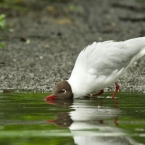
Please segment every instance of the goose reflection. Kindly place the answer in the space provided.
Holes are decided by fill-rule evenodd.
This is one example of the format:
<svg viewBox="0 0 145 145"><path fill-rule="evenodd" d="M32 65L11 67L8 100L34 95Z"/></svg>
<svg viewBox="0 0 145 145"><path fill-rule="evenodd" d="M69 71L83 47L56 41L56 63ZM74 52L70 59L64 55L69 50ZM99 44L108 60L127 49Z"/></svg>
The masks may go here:
<svg viewBox="0 0 145 145"><path fill-rule="evenodd" d="M75 144L80 145L141 145L133 140L121 129L117 127L118 125L118 117L121 113L121 110L117 108L113 108L109 107L101 106L97 104L92 100L55 100L51 101L47 101L48 104L52 104L60 107L72 109L68 112L58 112L55 120L47 120L47 123L52 123L60 127L65 127L69 128L73 137Z"/></svg>

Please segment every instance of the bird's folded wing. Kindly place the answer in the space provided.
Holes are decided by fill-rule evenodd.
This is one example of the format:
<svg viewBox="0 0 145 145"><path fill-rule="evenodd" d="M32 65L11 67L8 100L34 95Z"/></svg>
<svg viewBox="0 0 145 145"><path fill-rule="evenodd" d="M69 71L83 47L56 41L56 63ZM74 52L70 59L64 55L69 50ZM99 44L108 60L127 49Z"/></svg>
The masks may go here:
<svg viewBox="0 0 145 145"><path fill-rule="evenodd" d="M141 38L131 39L130 40L122 42L118 42L108 41L101 43L95 43L87 47L86 50L83 50L88 54L87 59L87 68L88 72L98 76L103 75L107 76L110 75L116 70L120 71L122 68L126 68L131 62L134 57L136 56L141 57L145 48L145 37ZM89 53L86 52L89 51Z"/></svg>
<svg viewBox="0 0 145 145"><path fill-rule="evenodd" d="M92 45L90 45L81 51L76 61L74 69L72 73L72 76L76 76L73 78L82 78L86 79L88 77L92 77L92 79L103 78L103 79L109 77L110 75L115 77L119 76L132 61L135 56L137 56L141 57L137 54L144 54L141 52L145 51L141 49L145 49L145 37L141 37L143 38L139 38L131 39L126 41L118 42L108 41L96 43L95 41ZM91 80L91 78L87 79L90 80Z"/></svg>

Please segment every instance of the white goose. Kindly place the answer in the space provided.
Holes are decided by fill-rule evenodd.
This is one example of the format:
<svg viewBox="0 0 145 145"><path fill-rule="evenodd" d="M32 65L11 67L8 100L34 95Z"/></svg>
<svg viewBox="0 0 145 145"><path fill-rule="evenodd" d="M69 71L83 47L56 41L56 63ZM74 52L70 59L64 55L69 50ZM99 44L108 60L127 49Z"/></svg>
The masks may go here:
<svg viewBox="0 0 145 145"><path fill-rule="evenodd" d="M46 97L45 99L52 99L56 98L59 99L76 98L80 97L85 96L94 92L98 93L93 95L95 95L103 93L103 89L115 83L116 87L116 90L113 95L112 98L114 98L119 89L119 85L116 82L118 79L131 64L144 55L145 55L145 37L138 37L140 38L136 38L124 41L118 42L111 41L99 42L98 43L94 42L93 44L88 46L80 52L80 53L75 63L74 69L73 70L69 79L67 80L62 81L57 84L52 95Z"/></svg>

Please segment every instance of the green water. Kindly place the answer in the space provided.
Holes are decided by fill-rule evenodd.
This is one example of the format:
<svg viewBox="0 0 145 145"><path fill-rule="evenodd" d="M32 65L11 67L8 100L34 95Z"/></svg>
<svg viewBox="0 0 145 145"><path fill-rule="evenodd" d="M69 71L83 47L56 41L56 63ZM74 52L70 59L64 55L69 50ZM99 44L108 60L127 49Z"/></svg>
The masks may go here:
<svg viewBox="0 0 145 145"><path fill-rule="evenodd" d="M52 101L46 102L42 99L49 94L23 93L8 93L10 94L1 93L0 96L0 145L76 145L74 144L81 145L130 145L145 144L145 95L134 94L118 93L117 98L113 101L109 96L112 94L104 94L102 98L98 98L87 100L83 99L79 99L64 101Z"/></svg>

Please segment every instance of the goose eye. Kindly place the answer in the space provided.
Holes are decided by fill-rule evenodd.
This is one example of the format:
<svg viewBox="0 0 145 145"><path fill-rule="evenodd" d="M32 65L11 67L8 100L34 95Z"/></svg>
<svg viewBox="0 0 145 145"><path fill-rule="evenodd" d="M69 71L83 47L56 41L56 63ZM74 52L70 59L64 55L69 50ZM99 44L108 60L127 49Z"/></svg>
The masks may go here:
<svg viewBox="0 0 145 145"><path fill-rule="evenodd" d="M61 93L66 93L66 91L67 90L63 89L62 88Z"/></svg>

